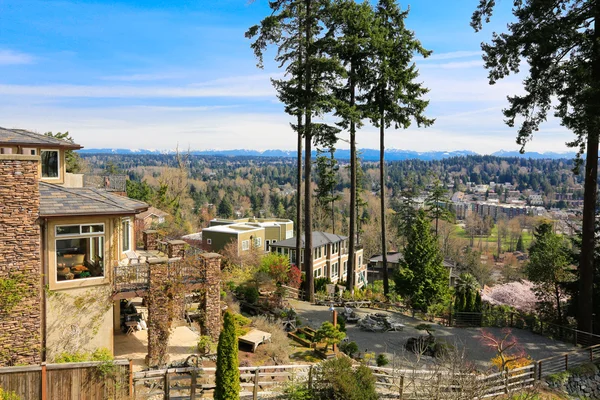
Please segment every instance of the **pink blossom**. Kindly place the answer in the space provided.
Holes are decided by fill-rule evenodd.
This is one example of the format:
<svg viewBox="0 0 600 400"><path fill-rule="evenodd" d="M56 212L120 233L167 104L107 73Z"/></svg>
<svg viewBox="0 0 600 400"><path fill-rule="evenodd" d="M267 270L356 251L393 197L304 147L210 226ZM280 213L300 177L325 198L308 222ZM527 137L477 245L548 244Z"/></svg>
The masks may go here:
<svg viewBox="0 0 600 400"><path fill-rule="evenodd" d="M514 307L519 310L529 312L534 311L537 299L534 290L533 291L534 286L532 282L525 280L521 281L516 281L490 287L484 287L481 295L483 301L496 305L506 305Z"/></svg>

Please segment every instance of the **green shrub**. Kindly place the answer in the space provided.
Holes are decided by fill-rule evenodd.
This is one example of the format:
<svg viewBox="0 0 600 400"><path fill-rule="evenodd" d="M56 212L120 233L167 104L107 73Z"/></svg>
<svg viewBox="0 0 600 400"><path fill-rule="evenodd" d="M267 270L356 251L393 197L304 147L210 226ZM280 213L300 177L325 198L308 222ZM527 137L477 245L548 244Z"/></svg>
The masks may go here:
<svg viewBox="0 0 600 400"><path fill-rule="evenodd" d="M340 352L341 351L347 355L352 358L354 354L358 353L359 349L357 343L352 341L353 342L348 342L340 344L339 349L340 347Z"/></svg>
<svg viewBox="0 0 600 400"><path fill-rule="evenodd" d="M389 360L384 353L379 353L376 359L376 363L378 367L383 367L389 364Z"/></svg>
<svg viewBox="0 0 600 400"><path fill-rule="evenodd" d="M327 284L331 284L331 280L329 278L325 277L320 277L322 278L316 278L314 281L314 288L315 292L326 292L326 286Z"/></svg>
<svg viewBox="0 0 600 400"><path fill-rule="evenodd" d="M256 304L258 301L260 295L258 290L256 287L252 286L247 286L244 290L244 296L247 302L251 304Z"/></svg>
<svg viewBox="0 0 600 400"><path fill-rule="evenodd" d="M211 354L216 350L216 345L213 341L211 337L206 335L203 335L198 338L197 347L198 352L202 355Z"/></svg>
<svg viewBox="0 0 600 400"><path fill-rule="evenodd" d="M313 399L332 400L376 400L378 397L375 388L375 382L376 380L371 371L367 366L361 365L353 371L351 359L342 357L326 361L322 365L321 376L316 381Z"/></svg>
<svg viewBox="0 0 600 400"><path fill-rule="evenodd" d="M336 321L340 331L342 332L346 332L346 321L344 317L340 315L337 315Z"/></svg>
<svg viewBox="0 0 600 400"><path fill-rule="evenodd" d="M224 321L223 328L220 334L217 351L216 384L214 395L214 400L225 400L238 399L240 390L240 381L238 365L238 342L236 334L236 329L235 318L230 312L226 312L224 316Z"/></svg>
<svg viewBox="0 0 600 400"><path fill-rule="evenodd" d="M593 363L590 362L571 368L568 370L572 375L583 376L590 376L596 374L598 371L598 367Z"/></svg>
<svg viewBox="0 0 600 400"><path fill-rule="evenodd" d="M284 389L285 400L312 400L312 396L307 384L303 383L289 383Z"/></svg>
<svg viewBox="0 0 600 400"><path fill-rule="evenodd" d="M0 400L21 400L21 399L15 392L11 391L6 391L0 387Z"/></svg>
<svg viewBox="0 0 600 400"><path fill-rule="evenodd" d="M545 379L549 383L563 384L567 383L571 374L569 371L563 371L556 373L548 375Z"/></svg>

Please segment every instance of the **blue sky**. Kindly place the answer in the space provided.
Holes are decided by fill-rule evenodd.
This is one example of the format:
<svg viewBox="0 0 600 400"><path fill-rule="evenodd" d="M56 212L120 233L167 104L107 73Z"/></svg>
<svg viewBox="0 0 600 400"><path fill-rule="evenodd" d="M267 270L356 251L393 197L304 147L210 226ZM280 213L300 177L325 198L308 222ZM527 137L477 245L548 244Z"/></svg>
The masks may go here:
<svg viewBox="0 0 600 400"><path fill-rule="evenodd" d="M293 120L285 114L270 84L269 77L282 74L268 58L264 70L258 69L244 32L269 13L266 0L220 0L216 1L186 0L61 0L0 0L0 127L15 127L37 131L69 131L77 142L88 148L105 147L163 149L181 148L202 149L293 149L297 141L288 124ZM488 39L494 29L503 29L510 16L509 1L500 2L503 8L483 33L475 34L469 25L471 13L479 0L444 1L440 0L414 0L400 3L403 8L410 5L411 11L407 23L426 48L434 51L434 55L426 60L417 60L422 80L431 90L428 114L438 119L432 128L390 131L387 136L387 147L420 151L470 149L481 153L517 149L514 130L504 126L501 110L506 104L506 96L521 91L520 77L513 77L489 87L482 64L479 43ZM532 151L567 151L565 144L572 136L555 120L550 118L527 148ZM378 148L377 130L367 125L359 132L357 140L360 148Z"/></svg>

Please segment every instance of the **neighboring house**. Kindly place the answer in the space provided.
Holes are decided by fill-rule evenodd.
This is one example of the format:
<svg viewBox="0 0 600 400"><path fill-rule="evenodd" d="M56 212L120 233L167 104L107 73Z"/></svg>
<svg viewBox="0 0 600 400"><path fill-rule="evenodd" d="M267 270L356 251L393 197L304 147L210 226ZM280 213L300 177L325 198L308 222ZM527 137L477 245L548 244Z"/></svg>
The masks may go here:
<svg viewBox="0 0 600 400"><path fill-rule="evenodd" d="M381 254L375 254L369 259L368 266L368 278L369 283L373 283L375 281L383 279L383 258ZM393 275L400 267L403 260L403 255L399 252L387 252L388 275L389 279L393 279ZM443 259L443 266L449 271L449 286L455 287L459 273L454 262L448 259Z"/></svg>
<svg viewBox="0 0 600 400"><path fill-rule="evenodd" d="M140 223L140 225L143 225L143 229L149 229L156 225L164 223L166 218L169 214L161 210L154 207L150 206L147 211L141 213L136 215L136 223Z"/></svg>
<svg viewBox="0 0 600 400"><path fill-rule="evenodd" d="M334 283L341 281L347 281L347 264L349 256L348 249L348 237L324 232L313 232L312 237L313 273L315 278L327 277ZM295 252L297 238L293 237L285 240L270 244L269 248L271 252L285 255L289 257L292 264L296 264L297 260ZM355 251L354 259L356 267L356 286L361 287L367 284L367 272L366 265L363 264L363 250L360 248ZM301 236L301 243L300 268L304 272L304 236Z"/></svg>
<svg viewBox="0 0 600 400"><path fill-rule="evenodd" d="M230 243L236 243L239 255L253 247L267 252L269 245L284 240L293 236L293 222L287 219L269 218L246 218L242 219L214 219L210 221L210 226L202 230L202 250L218 252L221 251Z"/></svg>
<svg viewBox="0 0 600 400"><path fill-rule="evenodd" d="M113 332L120 330L119 301L113 298L113 268L129 262L130 257L136 257L133 225L136 214L146 211L149 205L101 189L64 186L70 179L65 167L65 150L81 149L79 145L27 131L0 128L0 278L7 279L17 276L26 284L27 290L22 301L26 309L5 314L0 309L0 366L7 363L34 363L51 358L62 352L87 351L103 347L113 350ZM3 360L1 356L9 351L17 356L13 360Z"/></svg>

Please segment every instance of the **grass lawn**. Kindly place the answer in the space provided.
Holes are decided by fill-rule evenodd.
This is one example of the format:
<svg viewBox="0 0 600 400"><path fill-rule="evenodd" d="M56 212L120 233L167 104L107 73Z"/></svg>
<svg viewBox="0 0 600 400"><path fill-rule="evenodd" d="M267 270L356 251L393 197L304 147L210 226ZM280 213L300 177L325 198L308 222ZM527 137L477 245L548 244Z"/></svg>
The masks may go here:
<svg viewBox="0 0 600 400"><path fill-rule="evenodd" d="M483 236L480 238L479 236L475 236L474 242L474 246L478 245L480 240L487 248L491 248L495 249L497 246L498 229L495 225L491 232L491 236ZM464 229L460 225L455 225L454 236L466 240L470 240L470 237ZM529 232L523 231L521 235L522 236L524 248L527 249L530 245L534 236ZM509 251L509 238L503 240L502 247L503 251ZM516 241L513 245L516 246Z"/></svg>

